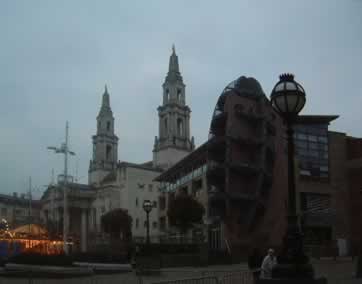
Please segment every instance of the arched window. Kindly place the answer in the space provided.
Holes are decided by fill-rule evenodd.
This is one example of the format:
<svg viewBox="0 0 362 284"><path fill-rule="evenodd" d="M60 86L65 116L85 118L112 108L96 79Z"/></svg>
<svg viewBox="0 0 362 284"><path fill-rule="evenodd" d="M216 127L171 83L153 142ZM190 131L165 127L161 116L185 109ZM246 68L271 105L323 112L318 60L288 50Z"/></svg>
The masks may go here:
<svg viewBox="0 0 362 284"><path fill-rule="evenodd" d="M180 118L178 118L177 121L177 126L178 134L179 136L183 136L184 134L184 129L182 128L184 128L183 124L183 120Z"/></svg>
<svg viewBox="0 0 362 284"><path fill-rule="evenodd" d="M107 145L106 148L106 160L110 160L111 159L111 155L112 147L111 145Z"/></svg>
<svg viewBox="0 0 362 284"><path fill-rule="evenodd" d="M181 89L177 89L177 98L178 102L181 102Z"/></svg>
<svg viewBox="0 0 362 284"><path fill-rule="evenodd" d="M168 103L170 100L169 89L166 89L166 102Z"/></svg>
<svg viewBox="0 0 362 284"><path fill-rule="evenodd" d="M110 121L107 121L107 131L109 131L111 126L111 125Z"/></svg>

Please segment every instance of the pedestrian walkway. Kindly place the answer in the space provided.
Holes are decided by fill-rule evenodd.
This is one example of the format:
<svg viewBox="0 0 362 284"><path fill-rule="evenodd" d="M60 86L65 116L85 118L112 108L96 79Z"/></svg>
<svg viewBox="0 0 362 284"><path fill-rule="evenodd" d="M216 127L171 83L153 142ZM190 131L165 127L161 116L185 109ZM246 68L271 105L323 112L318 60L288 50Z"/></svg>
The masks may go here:
<svg viewBox="0 0 362 284"><path fill-rule="evenodd" d="M362 284L362 279L358 279L355 277L356 269L356 263L357 259L352 260L351 258L339 258L335 259L331 258L327 259L313 260L312 263L315 269L316 276L323 276L328 278L328 284Z"/></svg>
<svg viewBox="0 0 362 284"><path fill-rule="evenodd" d="M180 283L184 284L189 282L183 280L190 279L199 279L206 278L211 280L207 283L213 284L212 279L224 279L222 283L235 283L234 279L238 279L246 275L243 271L249 271L246 263L233 265L222 265L203 267L189 267L161 269L161 273L156 275L151 275L137 276L135 272L119 274L104 275L98 274L88 277L69 279L43 279L7 278L0 277L0 284L87 284L118 284L122 283L133 284L147 284L163 282L175 283ZM317 277L327 277L329 284L362 284L362 279L355 279L355 272L356 258L353 262L351 259L324 259L320 260L313 260L312 263L315 269ZM242 283L249 283L248 278L243 278ZM188 283L203 283L196 281Z"/></svg>

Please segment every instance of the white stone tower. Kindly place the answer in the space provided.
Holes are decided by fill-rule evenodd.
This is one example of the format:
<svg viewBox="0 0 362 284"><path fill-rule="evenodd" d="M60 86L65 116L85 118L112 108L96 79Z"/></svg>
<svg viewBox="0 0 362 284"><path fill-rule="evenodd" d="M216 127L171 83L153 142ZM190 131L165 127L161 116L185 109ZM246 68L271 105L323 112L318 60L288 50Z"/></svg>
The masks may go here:
<svg viewBox="0 0 362 284"><path fill-rule="evenodd" d="M101 108L97 117L97 134L92 137L93 141L93 157L90 162L89 171L89 176L88 180L89 184L94 184L98 185L103 178L111 171L116 168L117 164L118 155L117 151L118 145L118 137L114 133L114 119L112 111L110 105L110 97L108 93L107 86L105 86L105 90L102 99L102 103Z"/></svg>
<svg viewBox="0 0 362 284"><path fill-rule="evenodd" d="M191 109L186 105L185 92L185 85L179 70L178 58L175 52L175 48L173 45L169 63L169 69L163 85L163 105L158 107L159 123L159 136L155 138L153 153L153 158L154 166L161 167L166 169L187 155L194 149L194 138L190 138L190 117Z"/></svg>

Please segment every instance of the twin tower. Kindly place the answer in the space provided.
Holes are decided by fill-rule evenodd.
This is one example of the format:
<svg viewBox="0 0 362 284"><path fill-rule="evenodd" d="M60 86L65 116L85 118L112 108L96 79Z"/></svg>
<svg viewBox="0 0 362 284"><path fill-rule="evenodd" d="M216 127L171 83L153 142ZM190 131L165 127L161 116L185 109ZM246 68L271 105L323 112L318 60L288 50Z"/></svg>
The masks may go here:
<svg viewBox="0 0 362 284"><path fill-rule="evenodd" d="M186 104L185 87L179 68L178 58L175 51L175 47L173 45L169 63L169 69L163 85L163 101L162 105L158 107L159 123L159 135L155 137L153 152L153 167L166 169L180 160L192 151L195 148L193 136L190 140L190 116L191 110ZM93 156L89 168L89 184L99 184L106 175L117 167L118 156L117 152L118 144L118 138L114 132L114 117L110 105L110 97L106 87L103 95L101 108L97 117L97 133L92 137L93 141Z"/></svg>

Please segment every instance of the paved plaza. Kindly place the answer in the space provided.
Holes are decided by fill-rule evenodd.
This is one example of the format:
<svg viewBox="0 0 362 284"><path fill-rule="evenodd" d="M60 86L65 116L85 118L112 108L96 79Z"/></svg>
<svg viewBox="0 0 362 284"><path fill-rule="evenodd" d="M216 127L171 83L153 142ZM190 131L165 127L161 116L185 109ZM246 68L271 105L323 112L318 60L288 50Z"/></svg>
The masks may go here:
<svg viewBox="0 0 362 284"><path fill-rule="evenodd" d="M68 279L27 279L5 278L0 278L0 284L74 284L119 284L123 283L132 284L141 284L156 283L162 281L166 281L190 278L197 278L211 276L215 276L219 277L233 272L246 271L248 266L244 263L240 264L234 265L224 265L204 267L200 268L196 267L187 267L181 268L163 269L160 275L141 276L137 276L133 273L102 275L95 275L91 277ZM337 260L329 259L323 260L314 260L313 264L315 268L317 276L327 276L329 284L353 284L362 283L362 279L357 279L354 277L355 271L355 262L350 259L339 259Z"/></svg>

